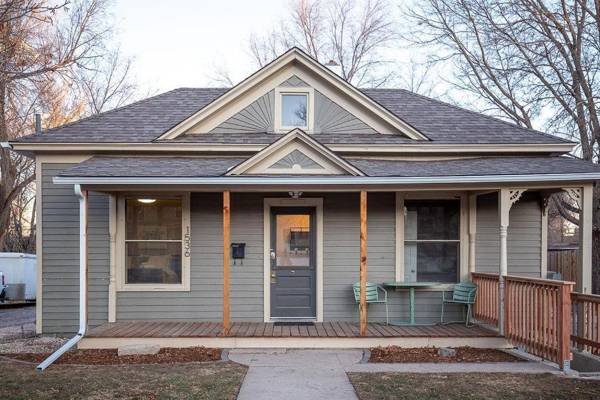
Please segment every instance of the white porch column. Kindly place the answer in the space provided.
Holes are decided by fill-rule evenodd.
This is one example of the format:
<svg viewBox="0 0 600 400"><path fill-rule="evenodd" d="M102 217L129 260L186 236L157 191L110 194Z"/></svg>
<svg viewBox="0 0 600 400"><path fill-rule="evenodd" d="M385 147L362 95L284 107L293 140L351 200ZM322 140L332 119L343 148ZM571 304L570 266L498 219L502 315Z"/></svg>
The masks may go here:
<svg viewBox="0 0 600 400"><path fill-rule="evenodd" d="M514 189L502 188L499 193L499 202L498 206L499 214L499 236L500 240L499 269L499 303L498 324L499 334L504 335L505 305L504 295L505 277L508 273L507 268L508 263L507 244L507 238L509 222L509 215L512 205L517 202L526 189Z"/></svg>
<svg viewBox="0 0 600 400"><path fill-rule="evenodd" d="M540 257L541 264L540 267L540 276L542 279L546 279L548 275L547 273L548 269L548 206L550 194L548 193L542 193L542 197L540 206L541 210L541 229L540 236L541 240Z"/></svg>
<svg viewBox="0 0 600 400"><path fill-rule="evenodd" d="M117 258L116 254L117 218L117 199L115 194L111 193L109 196L109 227L110 249L109 279L108 294L108 322L116 322L116 262Z"/></svg>
<svg viewBox="0 0 600 400"><path fill-rule="evenodd" d="M592 207L593 197L593 185L589 184L579 188L564 188L565 191L576 201L580 211L579 218L579 249L577 271L576 291L582 293L591 293L592 287L592 273L591 269L592 263L592 249L593 241L592 237L593 211Z"/></svg>
<svg viewBox="0 0 600 400"><path fill-rule="evenodd" d="M477 200L477 194L470 194L468 198L469 210L469 227L468 231L469 241L469 275L475 272L476 264L476 222Z"/></svg>

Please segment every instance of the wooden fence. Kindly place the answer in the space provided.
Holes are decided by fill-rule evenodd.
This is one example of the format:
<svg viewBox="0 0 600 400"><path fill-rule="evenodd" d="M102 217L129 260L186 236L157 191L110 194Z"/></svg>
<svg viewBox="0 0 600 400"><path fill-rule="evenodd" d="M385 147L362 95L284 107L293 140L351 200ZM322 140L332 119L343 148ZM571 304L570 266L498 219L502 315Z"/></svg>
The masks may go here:
<svg viewBox="0 0 600 400"><path fill-rule="evenodd" d="M571 341L573 345L581 350L589 352L593 354L600 355L600 295L583 294L575 292L571 294L573 315Z"/></svg>
<svg viewBox="0 0 600 400"><path fill-rule="evenodd" d="M548 249L548 271L560 272L562 280L576 282L577 278L578 249Z"/></svg>
<svg viewBox="0 0 600 400"><path fill-rule="evenodd" d="M563 369L571 357L570 350L571 316L571 293L574 282L570 282L512 276L506 276L505 281L505 318L504 322L505 336L510 342L523 348L530 353L555 362ZM474 317L497 326L498 322L498 292L499 284L498 275L474 273L471 280L478 285L478 292L474 309Z"/></svg>

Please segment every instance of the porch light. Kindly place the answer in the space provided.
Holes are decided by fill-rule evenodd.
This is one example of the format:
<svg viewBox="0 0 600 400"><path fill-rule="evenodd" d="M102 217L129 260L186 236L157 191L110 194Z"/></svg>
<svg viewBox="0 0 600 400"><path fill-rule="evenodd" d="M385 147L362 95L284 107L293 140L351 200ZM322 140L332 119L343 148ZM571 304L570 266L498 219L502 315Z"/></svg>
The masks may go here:
<svg viewBox="0 0 600 400"><path fill-rule="evenodd" d="M155 200L157 199L141 198L136 200L139 202L145 204L151 204L157 201Z"/></svg>

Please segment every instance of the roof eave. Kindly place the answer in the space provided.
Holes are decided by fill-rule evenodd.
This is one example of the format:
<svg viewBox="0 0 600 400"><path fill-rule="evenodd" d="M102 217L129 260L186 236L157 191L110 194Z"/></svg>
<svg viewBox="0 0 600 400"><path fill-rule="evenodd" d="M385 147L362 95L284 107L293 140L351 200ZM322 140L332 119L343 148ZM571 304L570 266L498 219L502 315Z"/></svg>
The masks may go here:
<svg viewBox="0 0 600 400"><path fill-rule="evenodd" d="M84 185L130 185L134 186L147 185L192 185L215 186L231 185L242 186L253 185L274 186L278 185L301 186L322 185L335 186L339 185L348 186L390 185L440 184L499 183L550 182L579 182L600 180L600 171L591 173L541 174L506 175L441 176L421 177L363 177L359 176L349 177L309 177L305 176L297 177L232 176L208 177L96 177L74 176L57 176L53 178L53 183L57 184Z"/></svg>

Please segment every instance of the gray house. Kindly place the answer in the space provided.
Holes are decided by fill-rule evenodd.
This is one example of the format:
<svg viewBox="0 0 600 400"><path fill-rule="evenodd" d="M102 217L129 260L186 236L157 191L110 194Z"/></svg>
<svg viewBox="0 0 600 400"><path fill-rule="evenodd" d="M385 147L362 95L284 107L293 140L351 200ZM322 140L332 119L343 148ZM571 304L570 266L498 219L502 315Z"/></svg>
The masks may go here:
<svg viewBox="0 0 600 400"><path fill-rule="evenodd" d="M38 245L38 275L37 332L64 335L78 333L81 347L112 347L132 341L153 341L172 346L343 346L394 344L420 339L420 344L466 343L476 345L504 339L479 326L427 326L440 320L442 293L479 272L546 278L547 202L552 192L568 191L581 205L581 253L577 287L582 293L591 291L591 199L594 180L600 179L600 170L590 163L567 156L576 144L403 90L355 88L298 49L290 50L231 89L179 88L118 109L13 141L9 144L16 151L35 156L37 169ZM353 285L362 279L387 290L387 303L369 304L366 331L359 326ZM388 305L390 320L407 320L413 327L384 325ZM450 305L448 319L460 319L463 307ZM368 312L361 312L361 322L366 323Z"/></svg>

